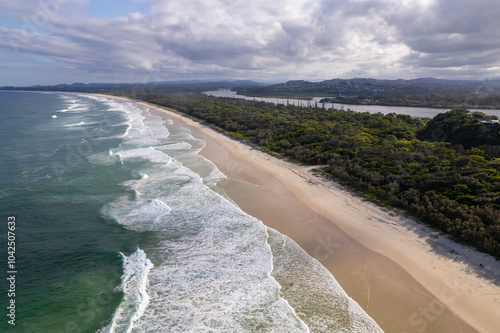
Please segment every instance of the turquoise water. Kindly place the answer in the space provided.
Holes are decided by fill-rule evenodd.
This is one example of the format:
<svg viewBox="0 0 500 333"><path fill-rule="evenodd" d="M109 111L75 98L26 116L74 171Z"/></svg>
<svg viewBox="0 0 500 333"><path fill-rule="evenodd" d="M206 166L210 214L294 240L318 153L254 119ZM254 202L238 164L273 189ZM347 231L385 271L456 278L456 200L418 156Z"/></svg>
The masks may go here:
<svg viewBox="0 0 500 333"><path fill-rule="evenodd" d="M260 221L246 214L216 190L216 183L225 177L212 163L198 154L206 143L192 137L186 129L175 127L170 120L151 115L146 108L132 103L79 94L0 92L1 175L0 180L1 217L5 222L1 232L3 250L7 232L6 223L9 216L16 217L16 326L9 325L6 318L0 324L0 331L31 332L381 332L378 326L348 297L324 268L286 237L265 227ZM301 286L294 296L284 293L279 282ZM0 260L7 265L7 255L5 249ZM2 278L4 291L8 289L6 279Z"/></svg>
<svg viewBox="0 0 500 333"><path fill-rule="evenodd" d="M102 113L107 107L91 99L67 97L62 95L25 93L2 93L0 94L1 171L0 184L0 200L3 220L12 215L16 217L17 224L16 233L17 291L16 295L17 311L15 331L24 332L77 332L81 328L86 332L96 331L111 314L120 302L121 294L113 290L120 282L122 264L118 252L122 251L129 252L135 249L144 236L129 232L119 225L103 218L99 211L104 204L122 192L116 185L130 177L131 172L121 165L99 166L88 162L88 156L118 145L122 139L112 137L125 131L127 125L107 126L124 122L123 116L118 112ZM2 329L13 329L2 322ZM2 237L7 230L3 228Z"/></svg>

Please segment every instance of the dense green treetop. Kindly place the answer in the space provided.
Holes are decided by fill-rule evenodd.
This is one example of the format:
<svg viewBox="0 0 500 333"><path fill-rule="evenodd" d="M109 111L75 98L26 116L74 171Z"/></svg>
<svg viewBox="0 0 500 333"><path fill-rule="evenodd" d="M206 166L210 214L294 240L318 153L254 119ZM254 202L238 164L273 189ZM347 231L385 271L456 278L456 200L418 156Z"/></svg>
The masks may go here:
<svg viewBox="0 0 500 333"><path fill-rule="evenodd" d="M236 138L258 146L271 153L302 163L320 165L325 175L329 176L379 202L402 209L414 217L462 242L494 255L500 258L500 159L499 126L495 119L480 113L471 114L468 110L457 109L442 113L431 120L422 119L400 114L375 114L338 110L329 110L318 107L302 107L226 98L218 98L192 93L150 94L143 97L146 101L175 109L187 115L206 122Z"/></svg>
<svg viewBox="0 0 500 333"><path fill-rule="evenodd" d="M417 137L422 140L443 141L447 141L456 144L460 144L467 148L484 145L500 145L500 125L497 121L498 117L485 115L484 113L478 112L471 114L468 110L462 109L455 109L448 112L439 114L429 121L425 129L419 132Z"/></svg>

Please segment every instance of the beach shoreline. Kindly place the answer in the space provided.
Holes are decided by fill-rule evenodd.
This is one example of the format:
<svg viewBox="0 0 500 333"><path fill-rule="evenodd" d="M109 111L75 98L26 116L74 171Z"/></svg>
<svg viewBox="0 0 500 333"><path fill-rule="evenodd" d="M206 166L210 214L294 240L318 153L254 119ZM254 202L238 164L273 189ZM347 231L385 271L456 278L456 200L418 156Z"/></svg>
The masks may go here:
<svg viewBox="0 0 500 333"><path fill-rule="evenodd" d="M218 184L241 209L260 220L266 225L290 237L331 272L342 287L381 327L386 332L492 332L500 330L500 263L489 256L458 244L403 216L364 200L344 190L334 182L314 175L310 168L297 165L269 155L175 112L145 103L137 102L158 114L173 120L175 124L189 129L194 137L205 141L207 146L199 153L213 162L228 178ZM117 97L105 95L108 99Z"/></svg>

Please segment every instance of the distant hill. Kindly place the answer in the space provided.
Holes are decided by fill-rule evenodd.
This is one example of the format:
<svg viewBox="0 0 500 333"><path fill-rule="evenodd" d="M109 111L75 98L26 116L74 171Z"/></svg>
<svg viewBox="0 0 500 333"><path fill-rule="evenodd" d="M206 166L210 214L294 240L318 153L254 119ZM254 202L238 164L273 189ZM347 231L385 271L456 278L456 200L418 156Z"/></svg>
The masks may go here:
<svg viewBox="0 0 500 333"><path fill-rule="evenodd" d="M271 95L310 94L317 96L357 96L361 95L370 96L391 96L414 95L449 94L483 94L500 93L500 79L488 81L468 80L448 80L429 78L423 78L407 80L400 79L394 80L389 80L366 78L342 79L338 78L319 82L312 82L301 80L288 81L288 82L250 89L244 89L245 94L249 95L267 96Z"/></svg>
<svg viewBox="0 0 500 333"><path fill-rule="evenodd" d="M73 92L106 93L118 94L135 98L142 98L147 95L177 92L200 92L224 88L234 90L244 95L259 97L275 97L308 99L319 96L326 97L320 102L327 102L343 104L400 106L444 108L469 108L500 109L500 79L480 81L476 80L446 80L430 78L388 80L367 78L342 79L338 78L319 82L313 82L302 80L295 80L277 84L269 84L248 80L190 80L136 83L83 83L63 84L48 86L14 87L0 87L3 90L62 91Z"/></svg>
<svg viewBox="0 0 500 333"><path fill-rule="evenodd" d="M299 98L305 99L319 96L326 97L320 102L326 102L344 104L368 105L407 106L413 107L452 108L471 108L500 109L500 79L484 81L472 80L446 80L430 78L386 80L367 78L341 79L337 78L318 82L299 80L259 87L243 87L237 89L239 93L247 96L264 97Z"/></svg>
<svg viewBox="0 0 500 333"><path fill-rule="evenodd" d="M167 91L171 91L177 89L183 91L190 90L199 91L223 88L252 88L261 87L267 84L249 80L182 80L180 81L172 81L152 82L142 83L138 82L134 83L79 83L67 84L49 85L45 86L41 85L37 85L25 87L18 87L8 86L0 87L1 90L48 91L88 92L93 93L98 92L137 91L148 93L154 93Z"/></svg>
<svg viewBox="0 0 500 333"><path fill-rule="evenodd" d="M365 78L342 79L337 78L318 82L312 82L304 80L293 80L277 84L270 84L248 80L183 80L140 83L81 83L50 85L46 86L40 85L25 87L0 87L3 90L56 90L63 91L110 90L127 87L143 87L147 89L157 89L163 87L178 87L196 89L207 89L228 88L237 90L247 95L258 96L302 95L339 97L343 98L365 96L365 97L382 96L386 97L390 96L419 95L425 96L435 94L491 94L500 93L500 79L483 81L475 80L449 80L429 78L423 78L407 80L402 79L392 80Z"/></svg>

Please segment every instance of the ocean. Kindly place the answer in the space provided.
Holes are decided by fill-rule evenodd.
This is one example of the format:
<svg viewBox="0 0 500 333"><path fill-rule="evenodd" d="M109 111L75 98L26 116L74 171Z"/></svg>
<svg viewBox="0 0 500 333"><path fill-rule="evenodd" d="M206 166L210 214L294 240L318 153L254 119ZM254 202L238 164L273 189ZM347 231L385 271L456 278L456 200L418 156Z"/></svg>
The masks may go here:
<svg viewBox="0 0 500 333"><path fill-rule="evenodd" d="M216 184L225 177L212 162L198 154L206 143L193 137L187 129L174 126L167 116L152 115L144 105L84 94L17 92L0 92L0 201L2 225L1 230L2 290L14 292L2 292L2 332L254 332L382 332L375 322L344 292L330 273L289 238L267 227L234 204ZM13 300L15 305L13 322L10 306ZM7 228L15 221L13 232Z"/></svg>

